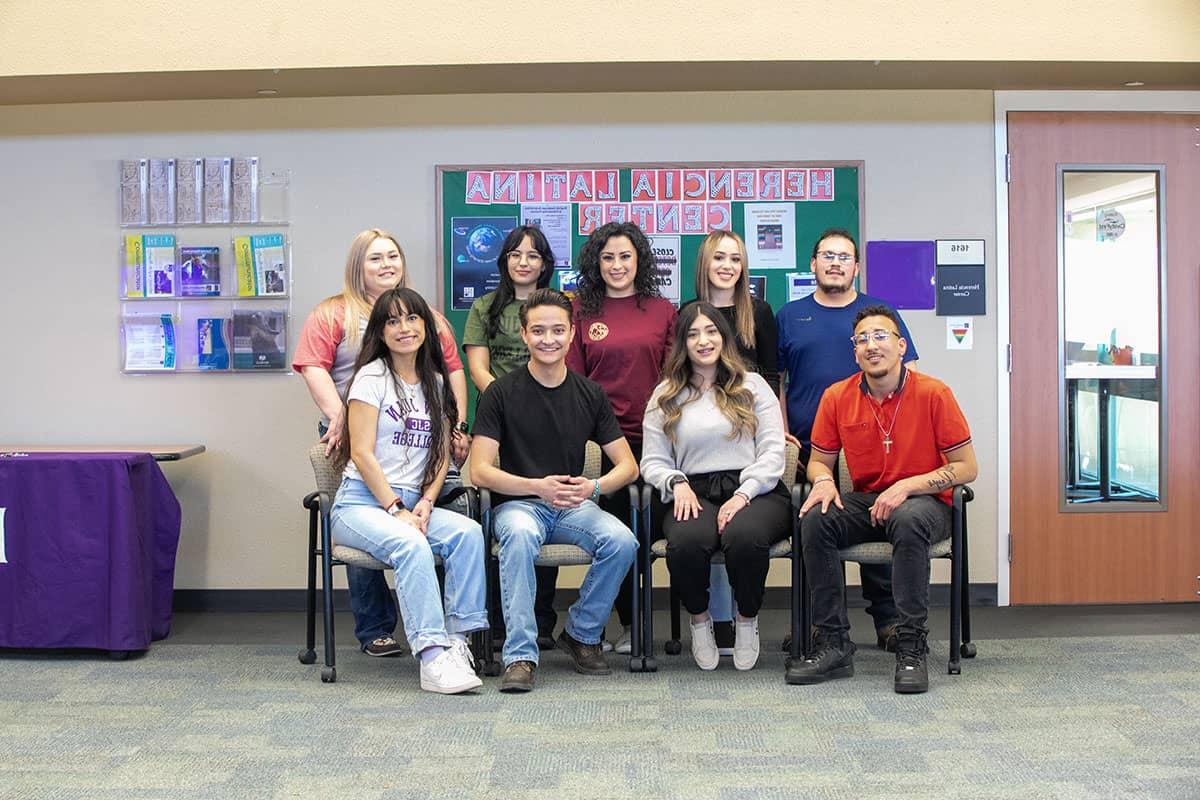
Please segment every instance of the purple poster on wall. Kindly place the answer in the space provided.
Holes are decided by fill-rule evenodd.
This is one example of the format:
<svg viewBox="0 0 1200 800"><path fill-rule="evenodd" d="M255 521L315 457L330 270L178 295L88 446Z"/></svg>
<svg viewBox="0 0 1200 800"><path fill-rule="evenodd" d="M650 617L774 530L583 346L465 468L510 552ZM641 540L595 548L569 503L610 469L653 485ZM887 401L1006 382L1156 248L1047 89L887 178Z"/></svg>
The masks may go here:
<svg viewBox="0 0 1200 800"><path fill-rule="evenodd" d="M866 292L871 295L887 302L897 309L933 309L935 305L935 282L936 260L935 243L931 241L869 241L866 246Z"/></svg>

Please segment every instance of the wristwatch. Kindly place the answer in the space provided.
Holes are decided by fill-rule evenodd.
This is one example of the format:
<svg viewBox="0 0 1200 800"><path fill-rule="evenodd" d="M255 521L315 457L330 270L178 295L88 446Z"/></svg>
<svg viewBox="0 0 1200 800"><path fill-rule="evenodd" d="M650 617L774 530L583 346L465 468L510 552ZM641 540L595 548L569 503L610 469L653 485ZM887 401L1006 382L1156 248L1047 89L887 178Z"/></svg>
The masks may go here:
<svg viewBox="0 0 1200 800"><path fill-rule="evenodd" d="M667 486L668 490L673 491L675 486L680 483L688 483L688 478L684 475L675 475L668 479Z"/></svg>
<svg viewBox="0 0 1200 800"><path fill-rule="evenodd" d="M469 433L469 426L464 420L458 423L457 429L461 432L465 434Z"/></svg>

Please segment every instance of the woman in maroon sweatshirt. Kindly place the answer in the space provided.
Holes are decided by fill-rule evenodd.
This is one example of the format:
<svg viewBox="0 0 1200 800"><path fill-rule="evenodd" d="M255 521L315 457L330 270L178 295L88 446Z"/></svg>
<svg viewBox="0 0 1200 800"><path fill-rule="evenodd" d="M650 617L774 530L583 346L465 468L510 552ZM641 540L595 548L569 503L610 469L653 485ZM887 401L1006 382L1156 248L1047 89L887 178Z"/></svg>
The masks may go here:
<svg viewBox="0 0 1200 800"><path fill-rule="evenodd" d="M672 343L676 311L672 304L660 296L654 276L655 259L649 241L636 224L627 222L606 224L593 232L580 251L578 280L574 316L575 335L566 361L569 368L600 384L606 392L625 437L640 462L643 418L649 397L660 379L661 368ZM624 630L615 651L629 653L631 614L628 580L617 598L616 607ZM629 505L622 498L602 499L601 506L629 525Z"/></svg>

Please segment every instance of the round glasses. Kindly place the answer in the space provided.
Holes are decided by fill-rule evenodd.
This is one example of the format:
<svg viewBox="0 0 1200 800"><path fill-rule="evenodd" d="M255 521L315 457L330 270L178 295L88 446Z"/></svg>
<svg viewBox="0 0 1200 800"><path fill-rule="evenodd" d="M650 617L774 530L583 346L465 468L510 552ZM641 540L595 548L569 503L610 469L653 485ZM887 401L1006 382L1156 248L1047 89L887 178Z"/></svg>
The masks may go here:
<svg viewBox="0 0 1200 800"><path fill-rule="evenodd" d="M510 264L519 264L523 258L532 266L540 265L543 261L541 254L536 252L523 252L515 250L507 252L507 259Z"/></svg>

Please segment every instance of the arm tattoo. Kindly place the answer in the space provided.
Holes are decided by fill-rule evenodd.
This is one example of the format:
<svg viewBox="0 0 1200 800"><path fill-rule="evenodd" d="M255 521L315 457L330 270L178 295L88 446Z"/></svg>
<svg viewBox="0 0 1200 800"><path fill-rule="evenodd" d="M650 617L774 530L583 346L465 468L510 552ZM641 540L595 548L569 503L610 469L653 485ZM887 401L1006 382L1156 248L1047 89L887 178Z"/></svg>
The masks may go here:
<svg viewBox="0 0 1200 800"><path fill-rule="evenodd" d="M952 465L948 464L937 471L936 476L928 480L928 486L933 489L940 491L953 485L956 477Z"/></svg>

